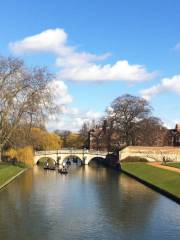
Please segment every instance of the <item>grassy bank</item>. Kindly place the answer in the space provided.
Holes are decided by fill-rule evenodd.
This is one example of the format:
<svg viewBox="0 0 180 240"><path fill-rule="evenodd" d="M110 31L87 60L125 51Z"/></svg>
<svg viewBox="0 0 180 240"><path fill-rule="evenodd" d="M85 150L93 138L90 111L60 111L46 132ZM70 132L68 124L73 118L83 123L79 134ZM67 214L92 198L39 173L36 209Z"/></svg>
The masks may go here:
<svg viewBox="0 0 180 240"><path fill-rule="evenodd" d="M166 163L165 167L166 166L168 166L178 168L180 169L180 163Z"/></svg>
<svg viewBox="0 0 180 240"><path fill-rule="evenodd" d="M10 179L22 171L24 168L17 166L7 164L3 163L0 163L0 189L2 185Z"/></svg>
<svg viewBox="0 0 180 240"><path fill-rule="evenodd" d="M152 166L149 165L145 163L122 163L121 167L123 168L121 169L132 175L144 181L153 185L158 188L163 190L179 198L180 198L180 174L178 173L167 170L162 169Z"/></svg>

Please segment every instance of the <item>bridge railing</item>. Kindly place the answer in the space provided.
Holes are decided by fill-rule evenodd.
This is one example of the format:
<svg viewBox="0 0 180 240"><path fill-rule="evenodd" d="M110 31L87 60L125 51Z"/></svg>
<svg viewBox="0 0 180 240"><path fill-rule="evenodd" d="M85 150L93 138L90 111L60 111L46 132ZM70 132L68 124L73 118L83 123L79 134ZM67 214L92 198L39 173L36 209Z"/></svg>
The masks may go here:
<svg viewBox="0 0 180 240"><path fill-rule="evenodd" d="M107 155L107 152L103 151L91 150L90 149L89 154L94 155Z"/></svg>
<svg viewBox="0 0 180 240"><path fill-rule="evenodd" d="M62 149L58 150L53 150L39 151L35 151L35 156L44 155L60 154L84 154L99 155L107 155L107 152L103 151L92 150L84 149Z"/></svg>
<svg viewBox="0 0 180 240"><path fill-rule="evenodd" d="M39 151L35 151L35 155L43 155L58 154L80 154L85 153L83 154L88 153L89 153L89 150L87 149L62 149L58 150L51 150Z"/></svg>

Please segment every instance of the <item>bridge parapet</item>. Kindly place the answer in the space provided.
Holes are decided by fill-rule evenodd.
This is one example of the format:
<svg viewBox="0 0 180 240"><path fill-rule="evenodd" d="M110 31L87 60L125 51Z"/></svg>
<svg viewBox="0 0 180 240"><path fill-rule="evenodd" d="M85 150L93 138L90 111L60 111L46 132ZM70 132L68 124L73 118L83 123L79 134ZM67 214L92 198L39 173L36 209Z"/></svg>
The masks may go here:
<svg viewBox="0 0 180 240"><path fill-rule="evenodd" d="M75 154L79 154L80 152L80 154L84 153L88 153L89 151L90 150L76 149L77 150L71 149L62 149L58 150L53 150L39 151L35 151L35 155L41 155L56 154L72 154L70 153Z"/></svg>
<svg viewBox="0 0 180 240"><path fill-rule="evenodd" d="M91 150L90 149L89 154L94 155L107 155L108 153L104 151L101 151Z"/></svg>
<svg viewBox="0 0 180 240"><path fill-rule="evenodd" d="M53 150L39 151L35 151L35 155L42 155L57 154L85 154L100 155L107 155L107 152L103 151L90 150L86 149L62 149L58 150Z"/></svg>

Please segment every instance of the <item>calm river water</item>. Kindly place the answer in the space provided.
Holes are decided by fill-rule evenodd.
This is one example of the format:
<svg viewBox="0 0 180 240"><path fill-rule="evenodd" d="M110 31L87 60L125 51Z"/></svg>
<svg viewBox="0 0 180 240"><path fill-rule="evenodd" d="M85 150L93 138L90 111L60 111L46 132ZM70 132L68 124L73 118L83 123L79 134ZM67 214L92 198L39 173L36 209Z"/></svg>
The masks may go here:
<svg viewBox="0 0 180 240"><path fill-rule="evenodd" d="M56 172L50 171L45 171L40 167L36 166L19 177L0 192L0 239L3 240L50 240L89 240L100 240L122 240L165 240L180 239L180 208L178 204L157 193L127 176L102 167L94 167L88 166L72 169L67 176L60 175Z"/></svg>

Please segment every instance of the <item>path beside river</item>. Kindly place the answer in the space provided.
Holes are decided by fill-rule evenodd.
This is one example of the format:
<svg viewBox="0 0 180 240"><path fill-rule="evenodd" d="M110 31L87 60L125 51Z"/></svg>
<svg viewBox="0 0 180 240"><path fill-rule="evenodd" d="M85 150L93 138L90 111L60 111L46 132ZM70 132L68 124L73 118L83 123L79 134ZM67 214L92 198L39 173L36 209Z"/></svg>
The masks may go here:
<svg viewBox="0 0 180 240"><path fill-rule="evenodd" d="M162 165L161 163L157 162L149 162L148 164L152 166L167 170L180 173L180 169L178 168L177 168L170 166Z"/></svg>

